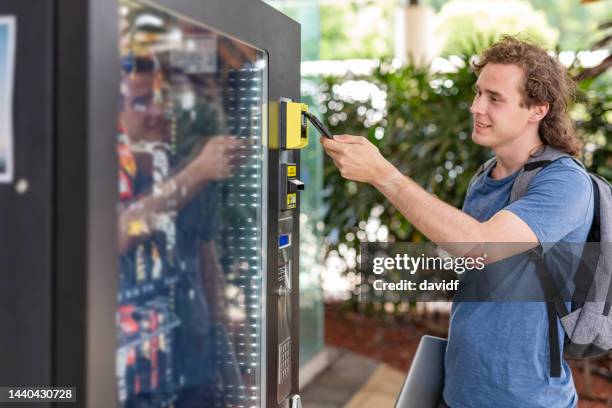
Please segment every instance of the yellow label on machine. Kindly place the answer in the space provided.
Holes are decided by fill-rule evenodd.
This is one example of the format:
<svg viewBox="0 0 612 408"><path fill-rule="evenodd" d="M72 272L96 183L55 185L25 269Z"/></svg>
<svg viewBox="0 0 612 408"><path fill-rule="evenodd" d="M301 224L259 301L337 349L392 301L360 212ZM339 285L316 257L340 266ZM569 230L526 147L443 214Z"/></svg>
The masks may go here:
<svg viewBox="0 0 612 408"><path fill-rule="evenodd" d="M287 176L290 177L296 177L297 175L297 166L295 165L291 165L287 166Z"/></svg>
<svg viewBox="0 0 612 408"><path fill-rule="evenodd" d="M297 194L295 193L289 193L291 194L287 194L287 208L289 209L296 208L297 202Z"/></svg>

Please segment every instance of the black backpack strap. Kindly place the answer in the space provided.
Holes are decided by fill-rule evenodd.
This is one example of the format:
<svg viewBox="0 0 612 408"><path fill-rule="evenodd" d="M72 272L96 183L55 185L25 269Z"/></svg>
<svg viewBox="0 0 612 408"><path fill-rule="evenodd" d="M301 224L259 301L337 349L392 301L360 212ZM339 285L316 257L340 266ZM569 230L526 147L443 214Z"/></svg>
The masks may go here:
<svg viewBox="0 0 612 408"><path fill-rule="evenodd" d="M530 251L530 258L535 264L538 277L545 295L550 301L546 302L548 323L548 330L550 358L550 377L561 377L561 351L559 345L558 336L557 315L563 317L569 313L565 304L559 297L559 292L554 281L548 271L545 264L543 256L538 253L537 249Z"/></svg>
<svg viewBox="0 0 612 408"><path fill-rule="evenodd" d="M555 283L552 277L549 273L542 256L539 255L535 256L530 256L535 265L537 274L546 298L549 301L546 303L551 303L559 316L563 317L569 314L569 311L565 303L560 297L560 292Z"/></svg>
<svg viewBox="0 0 612 408"><path fill-rule="evenodd" d="M549 339L550 361L550 376L557 378L561 376L561 352L558 340L558 330L555 306L553 302L546 302L549 327Z"/></svg>
<svg viewBox="0 0 612 408"><path fill-rule="evenodd" d="M600 201L600 187L598 181L598 179L605 184L608 182L600 176L590 174L590 178L593 186L594 200L595 206L593 219L591 228L589 234L587 238L587 242L601 242L601 209L599 205ZM605 190L603 193L606 194Z"/></svg>

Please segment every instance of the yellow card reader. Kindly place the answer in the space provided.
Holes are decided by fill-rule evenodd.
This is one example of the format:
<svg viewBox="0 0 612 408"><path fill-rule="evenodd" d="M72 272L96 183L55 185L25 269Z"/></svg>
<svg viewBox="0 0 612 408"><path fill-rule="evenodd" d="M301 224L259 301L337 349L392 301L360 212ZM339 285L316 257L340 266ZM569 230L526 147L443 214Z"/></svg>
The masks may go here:
<svg viewBox="0 0 612 408"><path fill-rule="evenodd" d="M291 150L294 149L302 149L308 145L308 137L307 124L302 112L308 112L308 105L301 103L281 100L280 105L280 130L280 145L281 149Z"/></svg>
<svg viewBox="0 0 612 408"><path fill-rule="evenodd" d="M289 100L281 99L280 103L281 133L281 141L280 145L281 149L289 150L296 149L302 149L308 145L308 128L307 124L309 120L317 130L324 136L328 138L333 138L331 133L316 116L308 112L308 107L306 104L295 102Z"/></svg>

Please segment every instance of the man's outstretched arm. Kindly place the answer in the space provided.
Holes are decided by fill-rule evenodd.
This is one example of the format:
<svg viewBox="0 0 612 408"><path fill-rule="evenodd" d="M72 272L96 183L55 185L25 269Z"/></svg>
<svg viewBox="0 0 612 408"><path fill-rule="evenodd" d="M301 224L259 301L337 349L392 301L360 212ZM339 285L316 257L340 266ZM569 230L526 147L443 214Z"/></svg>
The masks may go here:
<svg viewBox="0 0 612 408"><path fill-rule="evenodd" d="M420 231L433 242L442 243L472 243L511 242L532 243L534 247L538 242L537 236L526 223L510 211L502 210L485 222L481 222L442 201L422 188L408 177L403 175L381 155L377 148L365 138L346 135L341 135L332 140L326 139L321 141L326 151L334 161L343 177L351 180L370 183L375 187Z"/></svg>

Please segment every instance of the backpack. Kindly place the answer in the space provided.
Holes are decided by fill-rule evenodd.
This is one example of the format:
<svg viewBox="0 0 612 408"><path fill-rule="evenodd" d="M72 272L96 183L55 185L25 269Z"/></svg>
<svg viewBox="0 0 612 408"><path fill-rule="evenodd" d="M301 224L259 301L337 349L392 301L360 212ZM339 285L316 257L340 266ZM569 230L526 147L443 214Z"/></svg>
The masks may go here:
<svg viewBox="0 0 612 408"><path fill-rule="evenodd" d="M587 241L597 243L590 268L579 268L574 281L576 290L572 299L571 311L558 296L559 292L547 270L542 257L536 249L530 253L531 260L535 263L537 274L547 299L551 300L546 303L549 325L550 377L561 377L561 355L558 340L557 316L560 320L565 332L564 349L564 357L568 359L581 359L600 356L612 352L612 250L612 187L608 181L599 175L588 173L593 186L594 202L594 215ZM569 155L550 146L546 146L536 155L531 157L519 172L512 187L510 203L519 199L527 190L531 181L537 173L556 160L565 157L570 157L584 169L583 164ZM493 167L496 161L492 158L480 166L469 185L468 191L476 178ZM584 301L588 298L595 301Z"/></svg>

